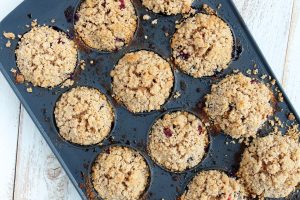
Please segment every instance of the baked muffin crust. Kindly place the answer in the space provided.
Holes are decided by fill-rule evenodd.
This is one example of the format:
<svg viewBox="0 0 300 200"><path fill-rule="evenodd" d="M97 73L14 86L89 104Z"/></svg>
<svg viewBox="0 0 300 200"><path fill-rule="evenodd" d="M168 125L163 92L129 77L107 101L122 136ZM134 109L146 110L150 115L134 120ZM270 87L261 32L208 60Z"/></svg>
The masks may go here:
<svg viewBox="0 0 300 200"><path fill-rule="evenodd" d="M77 33L86 45L92 48L97 49L101 51L114 51L119 49L128 44L132 39L134 35L137 25L137 18L135 12L134 6L130 0L122 0L118 1L112 0L86 0L81 3L78 13L77 11L78 20L75 24L75 29Z"/></svg>
<svg viewBox="0 0 300 200"><path fill-rule="evenodd" d="M103 200L137 200L141 198L148 186L150 177L150 173L149 168L146 162L142 156L136 151L129 148L125 147L114 146L109 148L98 156L92 168L92 182L95 189Z"/></svg>
<svg viewBox="0 0 300 200"><path fill-rule="evenodd" d="M174 80L172 70L170 64L158 55L149 51L143 50L126 54L118 63L112 71L111 76L113 79L112 83L113 95L116 100L126 106L128 110L135 113L142 112L149 112L153 110L159 110L170 95Z"/></svg>
<svg viewBox="0 0 300 200"><path fill-rule="evenodd" d="M33 27L30 31L23 35L16 50L16 57L17 65L19 69L21 74L24 76L25 80L31 82L34 86L38 86L46 88L50 87L54 87L60 84L67 79L68 79L73 72L76 66L77 60L77 51L75 43L67 37L65 33L58 31L46 26L36 26L38 27Z"/></svg>
<svg viewBox="0 0 300 200"><path fill-rule="evenodd" d="M229 26L221 19L215 15L197 14L195 16L187 19L177 26L177 29L172 39L171 44L173 58L177 67L185 73L196 78L200 78L206 76L210 76L214 75L216 71L220 71L227 68L232 58L233 46L233 36Z"/></svg>
<svg viewBox="0 0 300 200"><path fill-rule="evenodd" d="M160 119L155 122L151 129L149 136L148 143L148 147L149 153L153 160L160 165L165 168L171 171L180 172L193 167L200 163L203 158L205 154L205 151L208 145L208 135L204 125L199 118L187 112L182 111L179 111L166 114Z"/></svg>
<svg viewBox="0 0 300 200"><path fill-rule="evenodd" d="M91 145L99 143L110 133L113 124L114 118L114 114L111 106L106 97L96 89L84 87L78 87L70 90L70 91L63 94L56 104L55 111L54 111L56 123L59 130L59 134L65 139L73 143L84 145Z"/></svg>
<svg viewBox="0 0 300 200"><path fill-rule="evenodd" d="M206 96L205 110L207 114L217 127L218 126L227 134L234 138L240 138L255 137L258 130L267 119L273 113L273 109L270 103L272 98L272 92L264 84L245 76L241 73L228 76L218 83L212 86L211 93Z"/></svg>

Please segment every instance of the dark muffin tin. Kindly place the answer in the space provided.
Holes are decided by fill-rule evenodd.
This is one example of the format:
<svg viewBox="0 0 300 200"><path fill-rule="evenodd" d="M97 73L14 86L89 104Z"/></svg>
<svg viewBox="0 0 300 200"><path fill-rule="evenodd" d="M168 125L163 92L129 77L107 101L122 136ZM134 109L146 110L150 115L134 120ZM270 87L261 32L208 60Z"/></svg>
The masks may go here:
<svg viewBox="0 0 300 200"><path fill-rule="evenodd" d="M74 33L74 21L77 17L75 12L80 2L79 0L26 0L0 23L0 69L30 115L50 147L60 162L83 199L97 198L90 183L89 171L92 160L107 146L117 144L130 146L142 152L151 169L151 183L146 194L146 199L155 200L173 200L180 196L191 178L200 170L215 169L224 171L233 176L238 168L244 146L237 142L231 143L232 139L224 134L211 134L208 152L202 162L194 168L183 173L171 173L161 168L152 161L147 153L147 135L155 119L163 113L176 109L186 110L200 115L204 97L210 90L211 85L217 82L227 75L238 69L245 74L248 69L253 69L254 64L260 73L251 77L258 78L265 74L275 77L233 4L230 0L196 0L193 5L198 9L205 3L212 7L222 19L229 23L235 38L235 45L233 55L233 60L228 68L215 76L195 79L174 69L175 81L173 93L161 110L148 113L132 114L121 105L117 104L111 96L111 79L109 73L117 62L125 53L142 49L154 51L166 59L171 57L170 40L175 30L175 22L183 20L181 15L168 16L147 11L141 4L140 0L133 0L138 17L138 27L134 38L129 45L115 52L101 52L87 48L79 42ZM17 65L14 51L17 46L18 39L13 40L11 48L4 47L7 40L1 35L4 31L22 35L31 29L24 25L30 24L33 19L38 19L39 24L44 24L55 27L66 32L70 38L77 40L79 48L79 59L85 60L87 64L85 70L77 70L72 76L76 83L71 87L82 86L88 86L97 88L107 96L112 103L116 116L114 128L109 137L104 140L102 144L86 147L71 144L60 137L55 123L53 113L55 104L61 94L71 89L58 86L50 90L38 87L34 87L29 84L17 84L14 75L10 70ZM285 101L276 103L277 110L275 114L281 121L290 123L287 118L287 113L294 113L299 123L299 119L285 94L283 94ZM259 134L267 134L272 128L265 124ZM292 194L288 199L300 199L300 194ZM152 20L141 20L144 14L150 15ZM173 98L174 93L178 91L182 95L177 99ZM151 21L158 18L158 24L152 26ZM27 87L32 87L33 93L26 92ZM51 23L51 19L55 19L56 23ZM89 64L92 59L95 64ZM164 35L167 31L169 36ZM149 36L146 41L145 35ZM281 91L281 86L277 85Z"/></svg>

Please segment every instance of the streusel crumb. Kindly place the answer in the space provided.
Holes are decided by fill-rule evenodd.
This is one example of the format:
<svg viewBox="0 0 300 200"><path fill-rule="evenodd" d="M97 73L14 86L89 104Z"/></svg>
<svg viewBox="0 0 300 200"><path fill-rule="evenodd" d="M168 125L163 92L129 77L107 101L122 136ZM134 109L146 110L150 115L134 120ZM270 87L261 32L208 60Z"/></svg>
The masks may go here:
<svg viewBox="0 0 300 200"><path fill-rule="evenodd" d="M65 139L71 142L82 145L91 145L99 143L110 133L113 124L114 118L114 114L111 106L106 97L96 89L89 88L85 87L72 88L69 92L63 94L57 103L54 111L56 123L59 130L59 134Z"/></svg>
<svg viewBox="0 0 300 200"><path fill-rule="evenodd" d="M126 106L128 110L135 113L140 112L149 112L153 110L159 110L170 95L174 80L172 70L170 64L158 55L149 51L142 50L135 52L126 54L118 63L111 73L113 80L112 85L114 98L118 101Z"/></svg>
<svg viewBox="0 0 300 200"><path fill-rule="evenodd" d="M97 49L103 51L113 51L117 50L126 45L131 41L134 35L137 25L137 18L135 12L134 6L130 0L122 0L118 1L112 0L85 0L81 5L79 10L77 14L78 20L75 25L76 31L85 44L92 48Z"/></svg>
<svg viewBox="0 0 300 200"><path fill-rule="evenodd" d="M227 68L232 58L233 44L233 37L229 26L220 18L214 15L196 14L195 16L187 19L180 24L177 28L177 30L173 36L171 44L173 56L176 66L184 72L196 78L199 78L205 76L210 76L214 75L216 71L220 71Z"/></svg>
<svg viewBox="0 0 300 200"><path fill-rule="evenodd" d="M126 147L119 147L117 146L109 148L98 156L92 168L92 182L95 189L103 200L140 200L148 186L150 177L150 173L149 168L145 160L140 153L136 151Z"/></svg>
<svg viewBox="0 0 300 200"><path fill-rule="evenodd" d="M208 135L204 125L199 118L190 113L181 111L177 111L169 114L164 115L162 118L155 122L150 132L149 137L148 147L149 153L153 160L165 168L171 171L180 172L193 167L200 163L203 158L205 154L205 151L208 145Z"/></svg>
<svg viewBox="0 0 300 200"><path fill-rule="evenodd" d="M3 36L7 39L15 40L13 39L15 39L15 34L11 32L3 32Z"/></svg>
<svg viewBox="0 0 300 200"><path fill-rule="evenodd" d="M67 37L65 33L57 31L49 27L45 26L39 26L31 29L28 33L24 34L22 38L16 51L17 63L19 69L25 80L31 82L34 86L38 86L46 88L50 87L54 87L58 85L70 77L74 70L76 66L77 60L77 51L75 43Z"/></svg>
<svg viewBox="0 0 300 200"><path fill-rule="evenodd" d="M262 83L245 76L241 73L229 76L218 83L212 86L211 93L206 96L205 110L208 115L215 125L220 127L225 133L235 138L240 138L255 137L258 130L271 114L273 114L273 109L270 103L272 98L272 94L269 88L268 88Z"/></svg>

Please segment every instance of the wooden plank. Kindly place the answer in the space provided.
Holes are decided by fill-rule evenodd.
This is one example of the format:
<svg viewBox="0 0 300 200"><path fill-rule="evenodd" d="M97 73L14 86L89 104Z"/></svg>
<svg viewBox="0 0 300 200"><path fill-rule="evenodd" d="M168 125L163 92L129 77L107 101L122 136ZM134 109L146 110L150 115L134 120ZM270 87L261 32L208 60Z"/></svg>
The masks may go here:
<svg viewBox="0 0 300 200"><path fill-rule="evenodd" d="M0 199L12 199L13 195L14 180L15 172L15 166L17 145L18 131L19 116L20 104L17 98L14 94L6 81L0 72L0 92L1 90L0 99L0 125L1 129L0 134L0 150L2 157L2 161L0 167Z"/></svg>
<svg viewBox="0 0 300 200"><path fill-rule="evenodd" d="M233 0L235 3L243 18L255 39L273 70L278 79L281 80L283 73L287 45L292 11L293 0L241 0Z"/></svg>
<svg viewBox="0 0 300 200"><path fill-rule="evenodd" d="M80 198L77 192L62 168L46 143L29 116L22 107L21 112L21 117L19 137L16 172L15 184L14 199L21 199L35 200L43 199L51 199L55 200L66 199L75 200Z"/></svg>
<svg viewBox="0 0 300 200"><path fill-rule="evenodd" d="M6 199L4 200L12 199L13 197L14 180L15 172L16 152L17 146L18 130L19 118L20 104L17 98L14 94L6 81L1 73L0 74L0 125L1 129L0 134L0 151L3 158L3 162L1 162L0 169L0 199ZM10 0L1 2L0 11L0 22L18 3L22 0Z"/></svg>
<svg viewBox="0 0 300 200"><path fill-rule="evenodd" d="M287 54L285 65L285 71L283 79L284 86L287 93L291 101L298 113L300 113L300 77L299 79L300 71L300 17L300 0L295 0L294 5L292 19L290 32L289 39Z"/></svg>

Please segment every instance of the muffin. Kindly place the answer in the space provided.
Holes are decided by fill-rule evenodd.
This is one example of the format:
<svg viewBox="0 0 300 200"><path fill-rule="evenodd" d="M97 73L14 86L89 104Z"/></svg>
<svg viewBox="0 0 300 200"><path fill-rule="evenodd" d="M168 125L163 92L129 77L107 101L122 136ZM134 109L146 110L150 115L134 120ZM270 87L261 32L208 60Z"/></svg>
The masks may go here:
<svg viewBox="0 0 300 200"><path fill-rule="evenodd" d="M213 170L209 171L204 171L200 173L195 177L193 179L189 184L187 188L188 188L180 198L180 200L240 200L245 199L244 197L243 188L234 178L228 177L225 173Z"/></svg>
<svg viewBox="0 0 300 200"><path fill-rule="evenodd" d="M113 94L114 98L119 102L124 104L128 110L134 113L143 112L149 112L153 110L159 110L169 97L173 86L174 78L170 64L158 55L149 51L142 50L135 52L126 54L118 63L112 71L111 73Z"/></svg>
<svg viewBox="0 0 300 200"><path fill-rule="evenodd" d="M209 142L207 132L201 120L192 114L182 111L179 111L166 114L160 119L155 122L151 129L149 136L148 143L148 147L149 153L152 158L156 163L165 168L171 171L178 172L182 172L185 170L193 167L200 163L204 156L207 147Z"/></svg>
<svg viewBox="0 0 300 200"><path fill-rule="evenodd" d="M75 29L78 35L86 45L92 48L97 49L101 51L114 51L119 49L128 44L132 39L134 35L137 25L137 18L135 12L134 6L130 0L122 0L118 1L112 0L84 0L80 6L79 10L76 15L77 20L75 23Z"/></svg>
<svg viewBox="0 0 300 200"><path fill-rule="evenodd" d="M104 152L99 155L95 161L92 168L92 183L95 189L103 200L139 200L147 189L150 179L150 171L148 166L144 158L136 151L126 147L115 146L109 148Z"/></svg>
<svg viewBox="0 0 300 200"><path fill-rule="evenodd" d="M268 198L281 198L286 197L293 191L300 181L300 146L298 141L289 136L276 135L272 134L262 138L257 138L245 151L243 155L239 170L237 174L240 178L246 189L252 196L256 196Z"/></svg>
<svg viewBox="0 0 300 200"><path fill-rule="evenodd" d="M191 9L192 3L194 1L190 0L142 0L142 4L150 10L151 10L156 13L163 13L168 15L179 14L186 14L190 12L192 8Z"/></svg>
<svg viewBox="0 0 300 200"><path fill-rule="evenodd" d="M218 83L212 86L211 93L206 96L205 111L214 124L227 134L234 138L242 138L255 137L258 130L271 114L273 114L273 109L270 103L273 96L270 90L264 84L245 76L241 73L237 74L234 74L225 78Z"/></svg>
<svg viewBox="0 0 300 200"><path fill-rule="evenodd" d="M25 80L31 82L34 86L38 86L46 88L54 87L60 84L70 77L74 70L76 66L77 62L77 51L75 43L67 37L65 33L58 31L46 26L36 26L38 27L33 27L30 31L23 35L15 52L16 54L16 60L18 68L23 76L24 76Z"/></svg>
<svg viewBox="0 0 300 200"><path fill-rule="evenodd" d="M55 110L54 112L55 116L56 124L59 130L59 134L65 139L73 143L84 145L91 145L99 143L109 134L112 128L114 119L114 115L113 110L105 95L104 95L96 89L89 88L85 87L78 87L70 90L70 91L63 94L56 104Z"/></svg>
<svg viewBox="0 0 300 200"><path fill-rule="evenodd" d="M230 27L220 18L214 15L196 14L195 16L187 19L177 26L177 29L172 38L171 45L173 58L176 66L185 73L196 78L200 78L206 76L211 76L220 71L227 68L229 63L231 62L233 49L233 36Z"/></svg>

